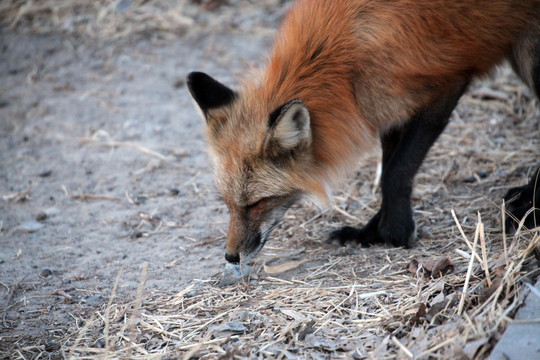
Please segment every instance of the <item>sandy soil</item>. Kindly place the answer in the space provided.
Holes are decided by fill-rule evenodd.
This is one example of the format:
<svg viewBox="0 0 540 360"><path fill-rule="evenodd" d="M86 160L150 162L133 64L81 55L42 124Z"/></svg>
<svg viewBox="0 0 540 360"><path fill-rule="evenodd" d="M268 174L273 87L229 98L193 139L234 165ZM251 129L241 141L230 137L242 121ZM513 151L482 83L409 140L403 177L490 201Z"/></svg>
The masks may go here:
<svg viewBox="0 0 540 360"><path fill-rule="evenodd" d="M203 138L203 124L185 88L184 76L192 69L206 71L231 84L247 62L257 59L271 39L273 30L250 32L240 29L233 35L220 35L219 31L197 31L179 38L139 38L114 43L86 40L59 33L40 35L9 31L0 29L1 48L0 59L0 196L0 291L4 322L0 327L0 348L7 349L14 341L41 346L47 339L60 338L74 322L73 314L91 310L107 301L117 274L123 269L119 295L133 298L143 262L149 265L146 289L150 292L176 293L194 279L204 279L220 271L225 263L223 253L227 211L213 189L212 173ZM261 11L258 26L266 24ZM271 17L274 24L280 11L275 11Z"/></svg>
<svg viewBox="0 0 540 360"><path fill-rule="evenodd" d="M93 312L108 301L116 277L122 270L118 297L128 299L135 297L142 264L148 263L147 293L174 294L196 279L207 279L223 270L224 239L227 226L227 209L214 192L211 168L203 140L203 125L189 97L184 81L185 73L195 69L205 71L232 85L248 64L258 60L270 43L283 9L264 8L248 23L245 19L233 30L199 30L180 37L152 36L114 42L79 38L60 32L43 35L0 29L0 197L0 306L3 318L0 328L0 349L7 352L25 346L44 346L53 353L59 341L72 331L81 315ZM436 189L420 188L434 199L423 203L417 198L417 208L428 207L445 196ZM318 213L311 208L307 213L297 207L293 212L308 220ZM530 167L512 174L522 183L535 162L533 158ZM449 182L450 192L456 196L468 190L452 187L455 176ZM447 212L432 220L451 221ZM334 213L336 223L351 220ZM420 223L420 231L428 232L428 223ZM368 201L376 201L376 195L364 194ZM316 229L323 239L326 229ZM349 210L358 209L358 205L350 204ZM505 191L501 187L493 200ZM366 176L374 175L371 167ZM454 164L447 158L450 170ZM497 178L507 178L502 172Z"/></svg>

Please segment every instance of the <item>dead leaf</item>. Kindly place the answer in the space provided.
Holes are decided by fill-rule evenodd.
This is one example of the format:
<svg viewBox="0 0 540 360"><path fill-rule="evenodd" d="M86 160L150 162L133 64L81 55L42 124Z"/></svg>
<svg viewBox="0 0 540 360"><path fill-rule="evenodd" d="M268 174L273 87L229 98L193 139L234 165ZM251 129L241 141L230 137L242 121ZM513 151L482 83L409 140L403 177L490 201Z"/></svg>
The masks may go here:
<svg viewBox="0 0 540 360"><path fill-rule="evenodd" d="M309 261L311 260L307 259L301 259L303 260L296 261L292 261L273 266L272 266L265 264L264 267L264 271L268 274L277 274L285 272L296 268Z"/></svg>
<svg viewBox="0 0 540 360"><path fill-rule="evenodd" d="M422 318L425 318L427 310L427 306L423 303L421 303L419 308L415 315L411 318L411 323L414 324L418 324Z"/></svg>
<svg viewBox="0 0 540 360"><path fill-rule="evenodd" d="M437 315L445 309L453 307L457 304L457 296L454 294L450 294L445 296L443 301L439 302L432 302L430 309L427 311L426 318L430 323L439 324L441 323L440 319L434 319Z"/></svg>
<svg viewBox="0 0 540 360"><path fill-rule="evenodd" d="M415 259L414 259L409 263L407 268L409 272L415 275L420 275L425 278L430 276L430 274L422 263Z"/></svg>
<svg viewBox="0 0 540 360"><path fill-rule="evenodd" d="M441 292L433 298L430 302L430 306L434 306L436 304L443 302L445 298L445 296L443 292Z"/></svg>
<svg viewBox="0 0 540 360"><path fill-rule="evenodd" d="M500 286L502 282L502 277L498 277L492 281L491 286L488 287L485 292L479 299L480 303L483 303L487 301L497 290Z"/></svg>
<svg viewBox="0 0 540 360"><path fill-rule="evenodd" d="M418 260L414 259L409 263L408 267L408 271L412 273L422 275L425 279L431 276L435 278L440 277L452 272L455 269L449 257L445 257L437 261L422 259Z"/></svg>
<svg viewBox="0 0 540 360"><path fill-rule="evenodd" d="M32 183L30 183L26 190L25 190L21 192L17 192L5 195L2 196L2 199L7 202L13 201L14 202L22 202L28 199L29 194L32 188Z"/></svg>
<svg viewBox="0 0 540 360"><path fill-rule="evenodd" d="M417 273L419 265L419 262L415 259L413 259L408 265L407 269L410 273L415 274Z"/></svg>
<svg viewBox="0 0 540 360"><path fill-rule="evenodd" d="M315 332L315 326L314 328L315 322L314 320L309 320L307 323L303 324L298 333L298 339L302 341L304 340L306 336Z"/></svg>
<svg viewBox="0 0 540 360"><path fill-rule="evenodd" d="M281 312L299 322L303 322L307 320L307 317L304 315L294 310L290 309L280 309Z"/></svg>
<svg viewBox="0 0 540 360"><path fill-rule="evenodd" d="M431 271L431 276L435 278L436 277L441 277L454 271L454 266L451 261L449 257L445 257L445 258L440 259L433 267Z"/></svg>

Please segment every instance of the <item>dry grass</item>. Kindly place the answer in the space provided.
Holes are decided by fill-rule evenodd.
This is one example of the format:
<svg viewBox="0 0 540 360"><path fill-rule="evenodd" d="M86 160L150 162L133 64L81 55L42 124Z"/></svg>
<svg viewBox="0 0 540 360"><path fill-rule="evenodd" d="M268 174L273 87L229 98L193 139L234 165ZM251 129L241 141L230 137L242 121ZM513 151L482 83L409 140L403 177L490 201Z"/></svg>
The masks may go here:
<svg viewBox="0 0 540 360"><path fill-rule="evenodd" d="M0 3L0 22L12 29L35 33L45 33L58 30L76 34L81 34L92 37L99 37L111 40L117 39L140 33L161 33L184 34L194 23L193 19L183 14L183 8L186 1L182 0L173 2L154 0L115 1L101 0L92 1L86 0L81 1L65 0L42 0L38 1L24 0L7 0Z"/></svg>
<svg viewBox="0 0 540 360"><path fill-rule="evenodd" d="M482 264L456 256L452 246L442 253L451 258L455 271L438 279L411 274L406 270L410 259L418 257L440 258L440 249L416 249L405 255L403 251L390 249L371 249L368 256L387 260L383 267L380 261L360 262L358 255L327 258L319 251L307 251L305 256L319 260L325 257L325 263L307 267L302 275L288 280L259 273L257 280L231 287L218 288L215 280L202 281L201 288L195 289L193 285L173 296L151 296L144 299L137 321L137 332L128 332L124 323L128 321L130 304L112 304L105 311L110 317L105 319L101 310L79 333L81 340L77 346L65 346L70 357L120 358L132 351L132 358L190 357L211 358L233 354L248 357L287 358L298 356L312 358L329 356L344 357L353 351L358 357L377 358L435 357L449 359L464 354L482 357L491 346L490 340L504 329L511 315L523 299L523 291L518 285L527 275L524 266L533 249L540 245L539 233L518 236L513 239L507 258L493 240L487 253L488 270L494 275L492 287L488 287ZM110 348L95 347L104 336L103 327L106 320L109 324L109 338L104 339ZM461 315L457 300L462 298L464 311ZM462 292L465 283L469 284L467 293Z"/></svg>
<svg viewBox="0 0 540 360"><path fill-rule="evenodd" d="M110 41L131 38L135 35L143 35L154 38L168 37L175 40L178 35L184 35L190 32L199 32L212 31L217 32L234 31L240 28L251 32L266 33L275 33L275 28L264 25L277 20L287 8L286 4L292 0L235 0L234 5L226 6L230 0L80 0L3 0L0 4L0 24L12 30L41 34L55 32L63 32L73 36L105 40ZM273 16L257 14L256 16L265 18L264 24L252 23L249 15L265 9ZM244 22L248 23L249 30L244 28Z"/></svg>
<svg viewBox="0 0 540 360"><path fill-rule="evenodd" d="M500 229L503 222L500 198L509 187L524 182L526 174L538 167L539 147L538 108L526 92L505 67L494 82L476 84L455 113L453 122L431 153L418 177L414 200L420 241L412 250L374 247L368 249L342 248L324 243L325 232L344 223L365 222L377 207L377 197L372 186L378 154L368 157L365 169L346 190L336 196L336 209L322 211L310 205L301 205L291 212L261 256L250 279L241 284L225 287L218 286L220 274L198 281L174 295L152 294L137 298L134 303L111 302L76 331L77 342L68 338L63 349L67 357L80 358L146 358L317 358L423 358L485 358L528 292L522 284L537 278L538 269L534 254L540 247L539 229L521 229L513 236L506 237ZM140 305L134 330L126 326Z"/></svg>

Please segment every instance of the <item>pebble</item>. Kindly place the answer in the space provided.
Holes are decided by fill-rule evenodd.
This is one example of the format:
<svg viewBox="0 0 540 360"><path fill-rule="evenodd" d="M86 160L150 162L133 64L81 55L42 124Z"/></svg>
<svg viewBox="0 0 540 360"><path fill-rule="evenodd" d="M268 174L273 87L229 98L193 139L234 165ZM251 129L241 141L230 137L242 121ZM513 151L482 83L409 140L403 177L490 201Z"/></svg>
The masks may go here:
<svg viewBox="0 0 540 360"><path fill-rule="evenodd" d="M46 220L47 216L47 213L43 212L45 211L40 211L42 212L39 212L36 216L35 220L38 221L42 221Z"/></svg>
<svg viewBox="0 0 540 360"><path fill-rule="evenodd" d="M43 269L40 273L40 277L47 278L49 276L53 274L53 272L49 269Z"/></svg>
<svg viewBox="0 0 540 360"><path fill-rule="evenodd" d="M27 221L23 223L22 223L13 230L15 231L20 231L30 233L36 232L44 227L44 225L34 220L30 220L32 221Z"/></svg>
<svg viewBox="0 0 540 360"><path fill-rule="evenodd" d="M233 264L227 263L223 272L223 277L219 285L224 286L232 285L243 281L247 281L253 268L249 265L241 264L243 265Z"/></svg>
<svg viewBox="0 0 540 360"><path fill-rule="evenodd" d="M51 176L52 172L52 170L48 169L46 170L45 170L40 173L39 172L39 177L43 177L43 178Z"/></svg>

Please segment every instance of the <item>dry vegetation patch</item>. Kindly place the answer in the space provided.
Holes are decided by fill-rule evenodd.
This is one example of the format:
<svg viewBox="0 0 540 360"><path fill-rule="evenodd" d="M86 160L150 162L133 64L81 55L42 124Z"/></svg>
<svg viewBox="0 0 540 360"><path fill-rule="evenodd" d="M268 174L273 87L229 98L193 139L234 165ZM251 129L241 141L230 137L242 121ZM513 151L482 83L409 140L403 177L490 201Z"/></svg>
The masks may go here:
<svg viewBox="0 0 540 360"><path fill-rule="evenodd" d="M358 255L327 256L323 250L307 250L300 256L312 259L313 265L307 264L301 274L291 277L269 276L261 268L254 278L236 286L218 287L216 278L195 283L173 296L138 297L134 303L118 304L114 301L85 322L73 338L67 342L64 350L73 357L122 357L128 355L141 358L178 356L182 358L250 357L269 358L316 358L352 356L356 358L420 358L435 357L448 359L464 356L469 358L485 356L522 301L525 291L519 284L537 275L537 269L530 257L540 244L538 233L521 233L506 243L493 234L487 239L484 224L479 221L474 234L455 235L453 244L430 245L428 249L417 248L407 253L401 250L376 248L363 251ZM426 274L427 262L444 259L443 273ZM474 250L465 251L470 245Z"/></svg>
<svg viewBox="0 0 540 360"><path fill-rule="evenodd" d="M59 30L71 33L81 34L93 37L100 37L112 40L143 32L164 32L178 34L183 34L193 23L193 19L183 14L184 1L173 2L157 1L133 1L129 0L113 1L100 0L94 1L53 0L31 1L6 0L0 6L0 18L3 24L10 28L35 33L46 33Z"/></svg>

